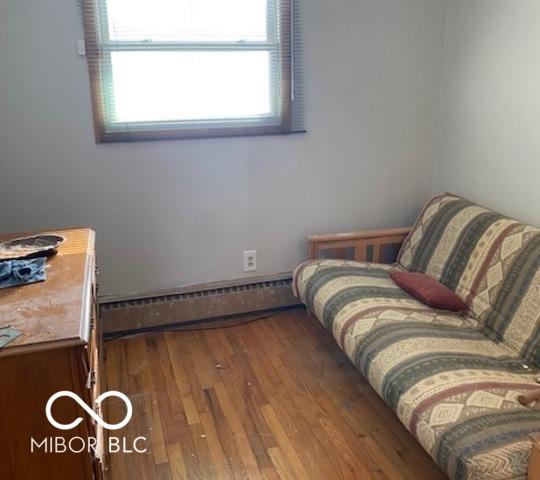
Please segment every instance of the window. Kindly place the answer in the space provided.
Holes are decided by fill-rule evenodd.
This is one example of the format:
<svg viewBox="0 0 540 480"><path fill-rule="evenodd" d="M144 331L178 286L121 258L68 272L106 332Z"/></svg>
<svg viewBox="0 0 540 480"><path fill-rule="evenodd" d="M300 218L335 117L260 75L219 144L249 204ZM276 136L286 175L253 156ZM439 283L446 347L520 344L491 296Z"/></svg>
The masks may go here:
<svg viewBox="0 0 540 480"><path fill-rule="evenodd" d="M98 142L290 133L301 130L300 54L296 28L297 12L293 0L83 0L86 48L92 91L96 137Z"/></svg>

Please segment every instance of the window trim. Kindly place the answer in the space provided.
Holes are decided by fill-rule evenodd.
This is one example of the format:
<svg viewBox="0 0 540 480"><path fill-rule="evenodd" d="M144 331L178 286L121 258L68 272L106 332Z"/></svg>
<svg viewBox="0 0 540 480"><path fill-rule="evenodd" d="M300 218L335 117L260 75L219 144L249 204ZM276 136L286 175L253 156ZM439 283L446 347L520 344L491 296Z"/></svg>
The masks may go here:
<svg viewBox="0 0 540 480"><path fill-rule="evenodd" d="M129 131L107 131L105 105L102 89L102 74L100 44L98 29L98 17L97 12L98 6L96 0L82 0L83 20L85 35L86 53L88 65L91 91L95 137L96 143L104 143L161 140L172 139L188 139L244 136L277 135L294 133L292 129L291 107L293 82L292 60L292 23L291 0L274 0L279 7L279 32L278 53L280 62L278 107L280 114L280 123L273 125L258 125L255 117L248 118L253 121L253 125L246 124L228 127L223 126L224 121L216 120L217 127L204 126L192 128L188 127L175 128L175 122L171 122L171 128L153 129L149 130L137 129ZM154 42L151 48L164 50L168 47L177 50L180 45L187 42ZM260 42L261 47L268 46L268 42ZM137 42L128 42L133 45ZM159 122L165 125L168 122Z"/></svg>

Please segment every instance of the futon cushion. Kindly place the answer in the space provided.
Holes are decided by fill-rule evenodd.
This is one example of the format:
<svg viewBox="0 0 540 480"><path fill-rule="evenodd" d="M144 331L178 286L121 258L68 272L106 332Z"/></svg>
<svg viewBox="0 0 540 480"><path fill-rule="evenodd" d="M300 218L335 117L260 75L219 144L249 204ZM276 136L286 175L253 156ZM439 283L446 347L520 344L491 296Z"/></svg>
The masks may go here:
<svg viewBox="0 0 540 480"><path fill-rule="evenodd" d="M397 262L406 270L427 274L457 293L468 306L470 314L482 324L486 335L509 346L526 360L540 366L540 228L522 223L452 194L443 194L434 198L427 204L401 249Z"/></svg>
<svg viewBox="0 0 540 480"><path fill-rule="evenodd" d="M295 271L293 283L297 295L333 335L337 343L378 393L397 414L401 421L452 480L525 480L531 446L530 434L540 431L540 409L523 407L517 400L518 395L536 389L539 370L525 364L518 355L502 343L495 343L482 333L482 323L465 315L433 309L407 294L390 279L389 274L396 266L337 260L314 260L300 265Z"/></svg>
<svg viewBox="0 0 540 480"><path fill-rule="evenodd" d="M425 304L434 308L456 312L465 310L467 307L460 297L451 290L439 282L425 274L421 273L416 273L395 271L391 271L389 274L393 281L402 289Z"/></svg>

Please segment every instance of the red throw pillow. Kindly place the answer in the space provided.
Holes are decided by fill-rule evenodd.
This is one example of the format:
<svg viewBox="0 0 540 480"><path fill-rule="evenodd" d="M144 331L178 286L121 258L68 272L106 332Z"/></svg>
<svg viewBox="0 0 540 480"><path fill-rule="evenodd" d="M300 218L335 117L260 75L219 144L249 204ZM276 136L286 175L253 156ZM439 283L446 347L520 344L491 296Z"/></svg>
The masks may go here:
<svg viewBox="0 0 540 480"><path fill-rule="evenodd" d="M425 304L433 308L454 311L462 311L466 309L466 305L459 296L447 287L434 279L423 273L417 273L394 271L388 273L394 282L405 291Z"/></svg>

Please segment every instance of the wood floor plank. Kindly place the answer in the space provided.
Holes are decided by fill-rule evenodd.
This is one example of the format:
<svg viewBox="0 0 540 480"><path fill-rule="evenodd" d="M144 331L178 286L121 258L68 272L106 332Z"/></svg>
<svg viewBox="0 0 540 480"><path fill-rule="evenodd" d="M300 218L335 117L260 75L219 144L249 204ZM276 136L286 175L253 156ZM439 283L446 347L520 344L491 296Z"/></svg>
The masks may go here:
<svg viewBox="0 0 540 480"><path fill-rule="evenodd" d="M191 395L181 397L187 419L188 425L195 425L200 423L199 414L193 398Z"/></svg>
<svg viewBox="0 0 540 480"><path fill-rule="evenodd" d="M222 383L218 383L215 387L217 396L222 407L225 415L232 429L235 441L237 443L240 454L245 466L249 478L260 478L261 474L251 445L248 437L240 419L234 404L231 400L229 393Z"/></svg>
<svg viewBox="0 0 540 480"><path fill-rule="evenodd" d="M184 456L183 451L181 445L176 443L172 443L167 445L167 450L169 458L170 471L174 480L189 480L188 473L184 461Z"/></svg>
<svg viewBox="0 0 540 480"><path fill-rule="evenodd" d="M308 480L309 477L293 446L289 437L285 432L279 418L271 405L262 405L261 408L265 419L274 436L276 439L286 461L297 480Z"/></svg>
<svg viewBox="0 0 540 480"><path fill-rule="evenodd" d="M216 465L213 460L207 436L201 424L200 423L189 427L192 435L194 449L191 453L192 458L197 461L201 474L201 478L205 480L215 479L219 478Z"/></svg>
<svg viewBox="0 0 540 480"><path fill-rule="evenodd" d="M149 415L150 426L149 433L151 445L151 451L156 465L168 463L168 458L166 445L163 432L162 424L159 411L158 402L154 391L148 392L150 396L149 405L145 405ZM148 384L152 384L150 369L146 368L141 374L143 385Z"/></svg>
<svg viewBox="0 0 540 480"><path fill-rule="evenodd" d="M268 453L271 459L278 477L282 480L297 480L292 470L290 465L287 463L283 454L279 447L273 447L268 449Z"/></svg>
<svg viewBox="0 0 540 480"><path fill-rule="evenodd" d="M209 413L212 417L220 443L225 455L227 461L231 468L234 479L247 479L248 475L232 429L228 421L222 408L215 390L213 388L204 390L207 397L210 408Z"/></svg>
<svg viewBox="0 0 540 480"><path fill-rule="evenodd" d="M201 330L150 333L106 342L107 389L123 391L133 401L133 420L119 433L131 439L140 436L147 436L148 454L111 454L109 479L238 480L302 480L443 480L447 478L438 468L335 344L331 334L303 310L293 310L249 323ZM123 419L123 406L110 401L109 418Z"/></svg>
<svg viewBox="0 0 540 480"><path fill-rule="evenodd" d="M233 478L233 474L220 441L212 415L208 412L203 412L200 416L201 423L205 434L207 438L211 454L218 478L228 479Z"/></svg>
<svg viewBox="0 0 540 480"><path fill-rule="evenodd" d="M167 444L172 443L179 443L181 438L186 436L182 425L185 421L185 416L181 399L171 368L164 342L156 333L151 336L146 338L146 346L150 360L150 366L152 370L152 384L145 387L145 390L154 390L157 401L157 409L160 416L164 438Z"/></svg>

